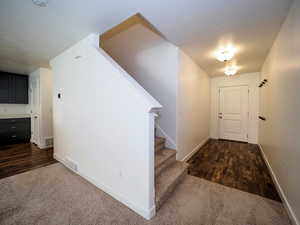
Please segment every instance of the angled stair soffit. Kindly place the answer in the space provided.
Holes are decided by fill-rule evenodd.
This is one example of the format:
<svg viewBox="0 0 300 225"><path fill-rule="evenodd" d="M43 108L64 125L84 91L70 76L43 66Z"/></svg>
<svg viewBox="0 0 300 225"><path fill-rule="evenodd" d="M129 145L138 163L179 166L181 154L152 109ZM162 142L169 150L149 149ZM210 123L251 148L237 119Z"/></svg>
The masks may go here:
<svg viewBox="0 0 300 225"><path fill-rule="evenodd" d="M104 33L100 35L100 38L99 43L100 47L103 47L105 41L110 39L114 36L124 31L129 29L131 27L138 24L142 25L146 27L164 39L167 40L162 34L160 31L159 31L148 21L139 13L136 14L130 17L121 23L115 26L109 30Z"/></svg>

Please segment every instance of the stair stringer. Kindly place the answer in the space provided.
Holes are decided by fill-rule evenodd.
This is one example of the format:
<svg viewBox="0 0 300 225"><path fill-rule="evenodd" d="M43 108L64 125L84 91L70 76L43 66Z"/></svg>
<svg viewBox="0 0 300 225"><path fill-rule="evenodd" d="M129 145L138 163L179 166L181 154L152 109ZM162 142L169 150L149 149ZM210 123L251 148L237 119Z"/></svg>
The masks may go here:
<svg viewBox="0 0 300 225"><path fill-rule="evenodd" d="M176 150L177 149L176 142L162 129L158 123L157 121L155 124L155 126L157 129L157 136L162 137L166 139L165 146L168 148Z"/></svg>

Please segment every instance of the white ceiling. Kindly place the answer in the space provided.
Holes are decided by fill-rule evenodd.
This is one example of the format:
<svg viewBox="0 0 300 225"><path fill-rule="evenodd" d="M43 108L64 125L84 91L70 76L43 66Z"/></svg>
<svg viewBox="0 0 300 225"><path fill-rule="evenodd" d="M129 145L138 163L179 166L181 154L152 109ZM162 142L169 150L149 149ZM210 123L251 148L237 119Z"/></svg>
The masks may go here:
<svg viewBox="0 0 300 225"><path fill-rule="evenodd" d="M223 75L224 64L219 62L214 58L213 53L218 47L230 43L236 45L239 51L235 58L237 65L241 67L239 73L255 72L259 71L287 13L291 2L290 0L208 0L204 1L198 0L124 0L85 0L49 0L49 7L41 8L33 5L31 0L1 0L0 5L0 70L5 70L13 72L27 73L40 66L48 66L49 60L90 33L102 33L131 16L139 12L163 34L170 41L180 47L188 54L207 72L212 76Z"/></svg>

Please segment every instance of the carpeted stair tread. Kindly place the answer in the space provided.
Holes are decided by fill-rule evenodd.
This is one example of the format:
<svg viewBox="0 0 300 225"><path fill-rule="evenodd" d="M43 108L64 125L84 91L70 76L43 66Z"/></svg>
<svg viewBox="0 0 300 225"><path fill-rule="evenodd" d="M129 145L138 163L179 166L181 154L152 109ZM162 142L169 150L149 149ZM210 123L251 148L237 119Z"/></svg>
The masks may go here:
<svg viewBox="0 0 300 225"><path fill-rule="evenodd" d="M187 173L187 170L188 164L181 162L177 161L167 168L156 178L155 183L155 189L156 195L155 193L156 210L158 210L161 206L168 198L177 185Z"/></svg>
<svg viewBox="0 0 300 225"><path fill-rule="evenodd" d="M155 137L155 152L157 152L164 149L165 147L165 138L159 137Z"/></svg>
<svg viewBox="0 0 300 225"><path fill-rule="evenodd" d="M157 151L155 154L155 175L158 176L161 172L163 170L170 166L170 165L176 161L176 151L171 149L163 149L165 150Z"/></svg>
<svg viewBox="0 0 300 225"><path fill-rule="evenodd" d="M165 143L165 138L159 137L155 137L155 146L157 146Z"/></svg>
<svg viewBox="0 0 300 225"><path fill-rule="evenodd" d="M164 149L165 148L165 144L163 142L162 144L155 146L155 152L158 152Z"/></svg>

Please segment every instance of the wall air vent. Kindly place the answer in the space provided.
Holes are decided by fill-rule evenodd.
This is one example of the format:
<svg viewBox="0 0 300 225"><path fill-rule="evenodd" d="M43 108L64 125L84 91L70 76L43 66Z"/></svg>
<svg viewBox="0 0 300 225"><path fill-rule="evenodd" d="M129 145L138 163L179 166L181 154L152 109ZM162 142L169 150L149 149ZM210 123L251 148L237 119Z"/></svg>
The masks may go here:
<svg viewBox="0 0 300 225"><path fill-rule="evenodd" d="M65 162L65 166L66 166L71 170L75 172L79 171L78 170L78 167L76 162L75 162L71 159L70 158L66 158Z"/></svg>
<svg viewBox="0 0 300 225"><path fill-rule="evenodd" d="M46 147L52 147L53 145L53 138L47 138L46 137L45 142Z"/></svg>

